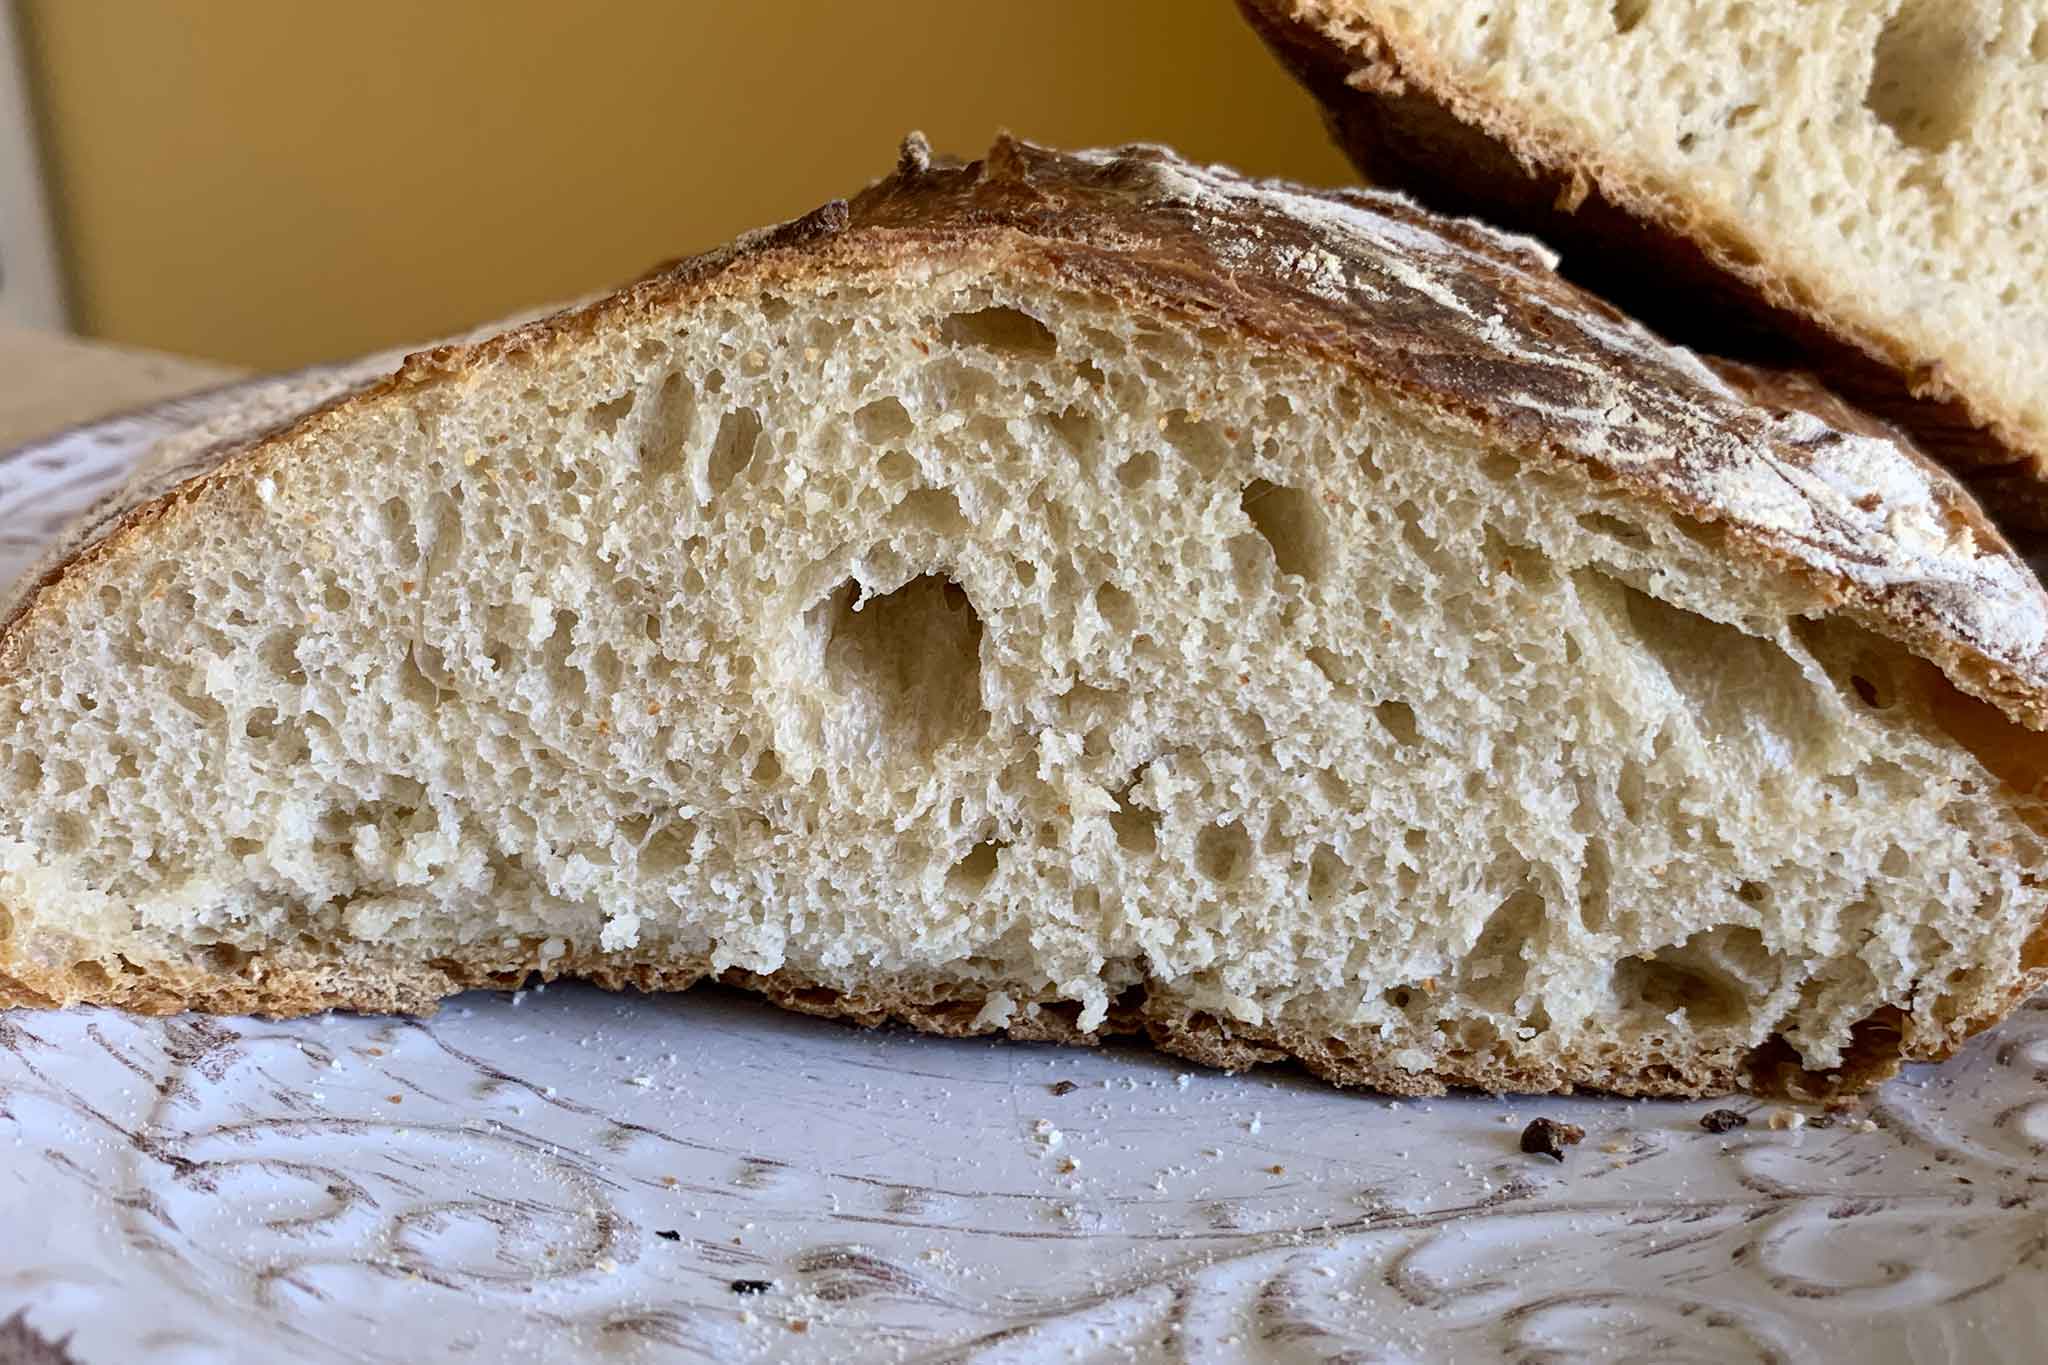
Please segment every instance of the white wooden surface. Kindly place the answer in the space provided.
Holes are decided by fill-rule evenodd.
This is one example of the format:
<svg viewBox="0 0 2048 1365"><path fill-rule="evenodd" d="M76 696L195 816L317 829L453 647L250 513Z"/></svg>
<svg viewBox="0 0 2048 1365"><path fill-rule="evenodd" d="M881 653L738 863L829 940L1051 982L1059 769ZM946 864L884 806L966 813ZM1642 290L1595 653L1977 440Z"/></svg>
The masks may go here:
<svg viewBox="0 0 2048 1365"><path fill-rule="evenodd" d="M29 1361L806 1360L1678 1360L2033 1361L2048 1338L2048 1010L2040 1000L1946 1065L1887 1085L1862 1121L1774 1129L1771 1107L1742 1101L1750 1126L1718 1137L1698 1126L1709 1105L1462 1098L1415 1104L1335 1092L1288 1072L1225 1077L1127 1048L1092 1052L851 1031L717 991L650 999L561 987L521 995L468 995L434 1019L144 1020L100 1011L0 1014L0 1365ZM0 456L0 579L155 439L214 410L205 397ZM1588 1137L1562 1164L1517 1151L1519 1128L1537 1114L1582 1124Z"/></svg>

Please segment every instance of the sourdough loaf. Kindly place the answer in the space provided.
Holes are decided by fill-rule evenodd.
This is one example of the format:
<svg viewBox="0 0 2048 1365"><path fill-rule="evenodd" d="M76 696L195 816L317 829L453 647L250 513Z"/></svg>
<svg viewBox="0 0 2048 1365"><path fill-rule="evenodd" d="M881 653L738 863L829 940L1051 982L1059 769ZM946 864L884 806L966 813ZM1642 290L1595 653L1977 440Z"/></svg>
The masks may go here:
<svg viewBox="0 0 2048 1365"><path fill-rule="evenodd" d="M2048 525L2048 388L2038 378L2048 328L2048 16L2043 0L1862 0L1725 4L1710 0L1239 0L1271 46L1322 101L1336 137L1374 179L1405 186L1431 204L1537 233L1565 250L1564 268L1670 337L1728 352L1800 362L1866 407L1899 422L1965 477L1995 511L2034 532Z"/></svg>
<svg viewBox="0 0 2048 1365"><path fill-rule="evenodd" d="M1006 138L971 165L935 161L913 137L895 174L856 197L503 336L431 351L275 430L167 452L0 607L0 1001L170 1011L425 1010L454 990L564 975L653 990L721 978L800 1009L945 1031L1084 1041L1123 1031L1219 1066L1293 1057L1334 1081L1423 1094L1445 1086L1674 1094L1863 1084L1906 1057L1938 1057L2040 982L2048 597L1958 485L1894 432L1792 378L1696 360L1557 277L1542 247L1375 192L1315 193L1191 165L1156 147L1065 155Z"/></svg>

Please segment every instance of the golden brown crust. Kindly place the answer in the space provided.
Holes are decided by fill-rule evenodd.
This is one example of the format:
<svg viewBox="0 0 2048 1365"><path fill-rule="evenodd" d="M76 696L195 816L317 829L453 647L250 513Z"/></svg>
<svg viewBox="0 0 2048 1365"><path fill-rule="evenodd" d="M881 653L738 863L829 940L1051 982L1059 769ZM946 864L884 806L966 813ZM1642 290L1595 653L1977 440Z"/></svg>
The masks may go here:
<svg viewBox="0 0 2048 1365"><path fill-rule="evenodd" d="M1315 194L1191 166L1156 148L1067 156L1005 138L980 163L942 164L912 142L896 174L852 200L647 277L612 297L479 342L415 354L394 375L260 438L214 448L174 470L179 482L98 517L75 553L40 576L0 628L0 676L19 670L61 603L148 546L155 525L204 514L213 493L320 456L330 437L406 416L412 405L495 367L534 365L630 319L659 317L672 326L705 300L891 278L957 262L1024 276L1330 363L1390 400L1477 432L1531 464L1576 464L1652 508L1720 526L1728 555L1757 567L1815 616L1838 610L1928 660L1958 686L2027 725L2048 726L2048 596L1956 484L1883 431L1758 373L1716 373L1555 276L1539 247L1469 224L1445 222L1394 196ZM1640 1094L1705 1094L1757 1083L1758 1061L1742 1049L1674 1057L1646 1050L1582 1051L1537 1069L1488 1054L1454 1057L1433 1073L1400 1069L1382 1045L1242 1027L1184 1011L1160 991L1125 1009L1108 1027L1143 1033L1176 1054L1228 1067L1292 1056L1329 1080L1415 1094L1457 1084L1499 1090L1603 1089ZM284 959L154 965L111 976L102 966L37 968L0 945L0 1004L104 1002L157 1013L186 1008L291 1015L330 1007L421 1012L454 989L522 980L535 961L384 963L371 967ZM785 974L745 982L791 1007L951 1032L976 1030L983 1001L970 989L888 983L846 989ZM706 974L703 963L632 964L595 956L550 968L612 986L678 990ZM1913 1021L1844 1075L1854 1084L1906 1054L1938 1050L1997 1013L1998 1001L1968 1001L1969 1020L1928 1038ZM1040 1005L1006 1027L1013 1036L1079 1037L1059 1006Z"/></svg>
<svg viewBox="0 0 2048 1365"><path fill-rule="evenodd" d="M1362 5L1307 5L1298 0L1238 0L1240 8L1271 49L1321 104L1332 135L1359 168L1376 182L1402 186L1439 210L1476 215L1540 236L1566 249L1565 272L1666 334L1705 348L1813 371L1856 404L1897 424L1958 475L2010 526L2048 530L2048 452L1983 395L1958 390L1940 357L1920 354L1901 337L1868 319L1850 319L1821 305L1799 279L1779 269L1739 225L1708 216L1697 205L1645 185L1594 147L1552 135L1473 94L1422 52L1404 45Z"/></svg>

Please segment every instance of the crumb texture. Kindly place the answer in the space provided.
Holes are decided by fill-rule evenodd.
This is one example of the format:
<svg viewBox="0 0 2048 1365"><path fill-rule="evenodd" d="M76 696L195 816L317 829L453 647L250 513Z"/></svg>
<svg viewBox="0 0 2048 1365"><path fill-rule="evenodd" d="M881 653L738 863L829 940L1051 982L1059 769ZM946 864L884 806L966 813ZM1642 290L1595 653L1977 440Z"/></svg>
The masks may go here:
<svg viewBox="0 0 2048 1365"><path fill-rule="evenodd" d="M460 984L570 972L621 985L740 979L796 1008L1077 1040L1138 1019L1169 1047L1229 1066L1295 1054L1332 1077L1423 1091L1445 1080L1536 1088L1726 1089L1753 1055L1816 1071L1938 1046L2022 982L2022 941L2040 916L2041 809L1996 772L2027 734L1815 587L1611 470L1387 387L1338 353L1251 336L981 249L931 268L769 274L673 308L633 308L358 402L257 448L40 594L0 681L0 964L22 999L302 1010L332 1004L419 1009ZM1737 488L1729 505L1831 507L1826 458L1878 460L1876 449L1779 414L1722 433L1723 475L1796 427L1805 501ZM1920 545L1930 576L2000 561L1952 526ZM1641 421L1601 448L1623 470L1649 461L1657 432ZM1933 507L1934 476L1892 451L1901 505ZM1694 361L1659 360L1732 413L1739 399ZM1849 534L1830 519L1800 530L1815 545ZM1551 427L1591 441L1585 415Z"/></svg>

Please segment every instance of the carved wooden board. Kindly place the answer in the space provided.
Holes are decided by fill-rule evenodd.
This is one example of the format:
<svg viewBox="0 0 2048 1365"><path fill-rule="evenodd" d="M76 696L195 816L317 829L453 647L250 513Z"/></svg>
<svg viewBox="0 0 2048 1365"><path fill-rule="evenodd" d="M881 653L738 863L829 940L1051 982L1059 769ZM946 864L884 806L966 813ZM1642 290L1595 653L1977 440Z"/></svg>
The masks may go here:
<svg viewBox="0 0 2048 1365"><path fill-rule="evenodd" d="M0 1014L0 1362L555 1360L1581 1360L2038 1360L2048 1334L2048 996L1938 1069L1918 1068L1833 1127L1773 1128L1774 1106L1738 1102L1750 1125L1713 1135L1698 1120L1717 1105L1459 1098L1414 1104L1335 1092L1289 1072L1223 1077L1129 1048L1091 1052L852 1031L715 990L657 999L559 988L460 998L435 1019L142 1020L102 1011ZM0 582L157 439L210 416L219 398L203 398L81 430L0 458ZM1521 1127L1539 1114L1585 1127L1563 1163L1518 1151Z"/></svg>

